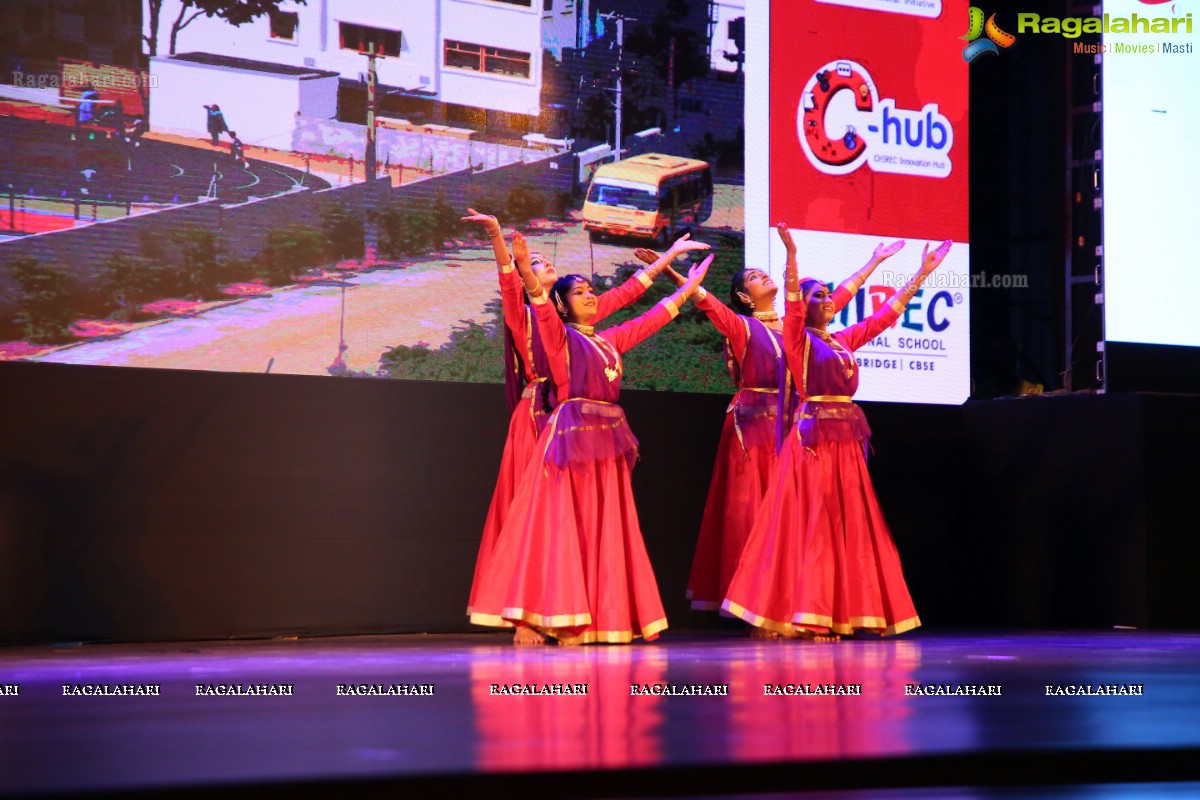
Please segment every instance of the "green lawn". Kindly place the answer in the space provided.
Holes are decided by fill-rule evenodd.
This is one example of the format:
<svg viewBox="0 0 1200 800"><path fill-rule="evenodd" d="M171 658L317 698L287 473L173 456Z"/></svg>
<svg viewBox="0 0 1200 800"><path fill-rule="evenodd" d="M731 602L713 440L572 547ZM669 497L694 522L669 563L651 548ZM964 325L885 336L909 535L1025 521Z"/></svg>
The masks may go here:
<svg viewBox="0 0 1200 800"><path fill-rule="evenodd" d="M731 393L734 388L724 369L722 339L703 313L689 303L675 320L625 356L624 388L697 392ZM499 299L487 308L487 322L470 323L454 332L446 345L436 349L400 346L387 351L381 358L381 372L388 377L402 379L480 382L503 382L503 332ZM716 257L705 280L705 287L720 299L728 298L730 277L745 263L741 237L720 234L714 242ZM639 301L609 317L601 327L616 325L644 312L675 289L669 280L660 277ZM631 262L620 267L614 279L597 278L597 290L602 291L632 275L638 265Z"/></svg>

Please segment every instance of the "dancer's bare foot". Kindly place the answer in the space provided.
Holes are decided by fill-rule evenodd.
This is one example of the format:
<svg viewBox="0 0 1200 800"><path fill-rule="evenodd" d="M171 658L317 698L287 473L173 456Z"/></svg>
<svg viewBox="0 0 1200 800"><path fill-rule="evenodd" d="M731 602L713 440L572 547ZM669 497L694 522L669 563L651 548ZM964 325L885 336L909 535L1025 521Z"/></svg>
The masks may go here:
<svg viewBox="0 0 1200 800"><path fill-rule="evenodd" d="M540 646L545 644L545 637L532 628L522 625L516 628L514 639L514 645L519 646Z"/></svg>
<svg viewBox="0 0 1200 800"><path fill-rule="evenodd" d="M799 638L807 641L822 642L838 642L842 637L838 634L826 631L820 632L805 628L799 628Z"/></svg>
<svg viewBox="0 0 1200 800"><path fill-rule="evenodd" d="M759 627L752 626L748 635L750 638L774 640L799 638L800 634L795 629L791 629L783 631L777 631Z"/></svg>

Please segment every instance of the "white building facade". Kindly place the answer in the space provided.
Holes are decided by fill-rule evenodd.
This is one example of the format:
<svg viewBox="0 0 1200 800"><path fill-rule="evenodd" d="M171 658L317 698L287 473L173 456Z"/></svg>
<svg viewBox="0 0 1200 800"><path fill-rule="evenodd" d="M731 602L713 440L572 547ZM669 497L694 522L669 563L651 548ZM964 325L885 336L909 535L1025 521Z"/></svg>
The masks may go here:
<svg viewBox="0 0 1200 800"><path fill-rule="evenodd" d="M725 56L737 56L740 52L731 35L731 22L736 29L739 19L744 27L747 0L709 0L709 14L713 24L710 45L710 65L713 70L724 72L739 72L739 63Z"/></svg>
<svg viewBox="0 0 1200 800"><path fill-rule="evenodd" d="M236 27L217 17L198 16L178 32L175 53L199 52L338 73L344 86L365 82L367 60L358 50L370 42L385 55L377 61L378 82L385 99L389 96L429 100L433 117L462 122L488 120L487 111L535 118L540 114L544 52L558 57L564 47L576 47L587 17L587 0L310 0L304 5L282 2L279 12ZM180 0L163 0L158 33L159 56L168 55L172 23L179 16ZM149 10L144 11L144 25L149 26Z"/></svg>

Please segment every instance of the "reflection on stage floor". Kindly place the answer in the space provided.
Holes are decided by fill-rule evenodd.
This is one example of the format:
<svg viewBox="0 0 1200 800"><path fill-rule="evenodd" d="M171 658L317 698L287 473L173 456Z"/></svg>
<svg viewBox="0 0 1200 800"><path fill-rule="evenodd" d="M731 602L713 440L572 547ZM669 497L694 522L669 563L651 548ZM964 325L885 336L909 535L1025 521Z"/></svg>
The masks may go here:
<svg viewBox="0 0 1200 800"><path fill-rule="evenodd" d="M656 796L665 779L672 795L817 790L848 800L864 797L1144 797L1114 784L1193 779L1184 767L1200 749L1200 635L1137 632L1041 633L921 632L893 639L856 639L834 643L758 640L735 634L667 634L659 642L617 646L513 648L505 634L376 636L293 640L26 647L0 651L0 791L8 793L245 785L330 788L350 780L368 785L471 788L471 781L516 779L564 796ZM1052 784L1107 784L1038 789L1045 794L1012 795L1014 785L1038 785L1043 768L1055 768ZM1164 797L1200 796L1165 782L1154 787Z"/></svg>

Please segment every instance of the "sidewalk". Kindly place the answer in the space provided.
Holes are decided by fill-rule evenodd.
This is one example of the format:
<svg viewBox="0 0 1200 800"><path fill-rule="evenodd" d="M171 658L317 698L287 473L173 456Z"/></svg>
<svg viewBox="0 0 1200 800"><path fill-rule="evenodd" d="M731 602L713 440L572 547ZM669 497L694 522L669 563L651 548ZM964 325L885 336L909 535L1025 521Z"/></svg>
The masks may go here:
<svg viewBox="0 0 1200 800"><path fill-rule="evenodd" d="M22 342L7 342L8 358L59 363L240 372L264 372L325 376L338 353L351 371L375 374L384 352L398 345L438 348L448 343L453 332L472 322L485 324L493 320L487 304L498 298L497 274L491 245L465 237L446 243L448 247L424 255L357 268L349 261L342 270L331 266L315 270L292 285L277 287L252 287L255 294L197 303L167 299L155 305L166 317L121 328L105 320L77 321L76 330L97 334L51 350ZM552 256L561 272L608 276L632 260L632 250L626 245L592 244L578 218L526 230L531 249Z"/></svg>

